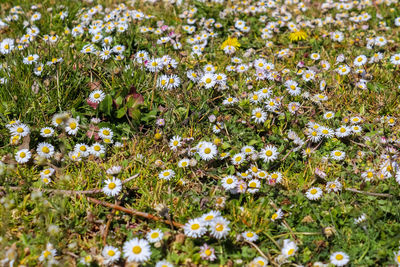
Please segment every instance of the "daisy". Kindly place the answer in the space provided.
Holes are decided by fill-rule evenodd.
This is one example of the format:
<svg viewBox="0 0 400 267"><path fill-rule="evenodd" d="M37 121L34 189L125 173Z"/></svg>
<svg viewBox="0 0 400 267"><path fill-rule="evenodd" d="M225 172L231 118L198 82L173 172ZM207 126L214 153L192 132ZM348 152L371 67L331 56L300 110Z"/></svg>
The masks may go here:
<svg viewBox="0 0 400 267"><path fill-rule="evenodd" d="M256 123L264 123L266 121L267 115L261 108L257 108L252 111L252 116L251 118L255 120Z"/></svg>
<svg viewBox="0 0 400 267"><path fill-rule="evenodd" d="M205 73L200 80L200 83L207 89L209 89L213 87L216 83L216 79L214 74L212 73Z"/></svg>
<svg viewBox="0 0 400 267"><path fill-rule="evenodd" d="M237 179L236 177L232 175L227 175L229 176L224 177L221 182L225 190L230 190L234 189L237 185Z"/></svg>
<svg viewBox="0 0 400 267"><path fill-rule="evenodd" d="M105 127L99 129L98 134L101 139L112 139L113 135L113 131L109 128Z"/></svg>
<svg viewBox="0 0 400 267"><path fill-rule="evenodd" d="M346 154L345 153L345 152L339 150L336 150L332 151L330 155L331 155L332 159L337 160L339 161L344 159Z"/></svg>
<svg viewBox="0 0 400 267"><path fill-rule="evenodd" d="M367 57L365 55L361 55L357 57L354 60L353 64L358 67L359 67L363 65L367 62Z"/></svg>
<svg viewBox="0 0 400 267"><path fill-rule="evenodd" d="M294 241L290 241L289 239L285 239L284 242L283 246L281 250L281 254L286 258L288 258L295 255L295 254L298 249L298 248Z"/></svg>
<svg viewBox="0 0 400 267"><path fill-rule="evenodd" d="M396 266L400 266L400 249L399 251L394 253L395 259L395 263L398 265Z"/></svg>
<svg viewBox="0 0 400 267"><path fill-rule="evenodd" d="M49 177L56 171L52 168L48 168L43 170L40 172L41 177Z"/></svg>
<svg viewBox="0 0 400 267"><path fill-rule="evenodd" d="M272 145L269 145L267 146L261 150L260 155L260 156L264 161L266 163L276 160L279 154L279 153L276 147Z"/></svg>
<svg viewBox="0 0 400 267"><path fill-rule="evenodd" d="M333 137L335 132L331 129L327 127L321 126L318 130L322 137L328 138L332 138Z"/></svg>
<svg viewBox="0 0 400 267"><path fill-rule="evenodd" d="M162 261L158 261L155 266L156 267L174 267L174 265L169 262L165 260L160 260Z"/></svg>
<svg viewBox="0 0 400 267"><path fill-rule="evenodd" d="M151 243L155 243L161 241L164 235L162 231L160 229L156 229L154 230L150 230L146 235L147 240Z"/></svg>
<svg viewBox="0 0 400 267"><path fill-rule="evenodd" d="M214 238L220 239L226 237L229 233L230 229L228 225L229 225L230 222L224 218L223 217L219 217L214 220L214 221L210 226L211 236L216 237Z"/></svg>
<svg viewBox="0 0 400 267"><path fill-rule="evenodd" d="M322 195L322 191L321 189L316 187L313 187L308 190L307 189L306 196L307 198L311 200L315 200L319 199Z"/></svg>
<svg viewBox="0 0 400 267"><path fill-rule="evenodd" d="M150 259L151 253L150 246L147 240L135 238L125 242L123 248L124 256L127 260L129 262L135 262L140 263L146 261Z"/></svg>
<svg viewBox="0 0 400 267"><path fill-rule="evenodd" d="M94 258L90 255L85 255L87 256L82 257L79 262L84 265L90 265L92 263L93 259Z"/></svg>
<svg viewBox="0 0 400 267"><path fill-rule="evenodd" d="M190 237L197 238L202 236L206 233L207 229L201 219L196 218L188 221L183 227L183 228L185 235Z"/></svg>
<svg viewBox="0 0 400 267"><path fill-rule="evenodd" d="M87 145L83 143L79 143L74 146L74 151L80 153L80 154L82 157L86 157L89 156L90 152L90 147Z"/></svg>
<svg viewBox="0 0 400 267"><path fill-rule="evenodd" d="M336 253L332 253L330 257L330 261L333 265L338 266L342 266L346 265L349 261L350 260L348 255L346 253L342 252L334 252Z"/></svg>
<svg viewBox="0 0 400 267"><path fill-rule="evenodd" d="M66 123L65 131L70 135L76 135L79 129L79 121L78 119L70 118Z"/></svg>
<svg viewBox="0 0 400 267"><path fill-rule="evenodd" d="M357 125L353 125L352 127L351 125L351 129L353 133L358 133L362 132L362 130L361 126Z"/></svg>
<svg viewBox="0 0 400 267"><path fill-rule="evenodd" d="M120 179L116 178L112 178L105 181L105 185L102 190L105 194L112 197L118 195L122 189L122 183Z"/></svg>
<svg viewBox="0 0 400 267"><path fill-rule="evenodd" d="M251 193L252 194L253 194L259 191L259 189L261 185L260 181L257 179L253 179L249 181L247 185L247 192Z"/></svg>
<svg viewBox="0 0 400 267"><path fill-rule="evenodd" d="M32 63L37 63L37 61L39 57L37 54L32 54L34 55L29 55L23 59L23 63L29 65L34 64Z"/></svg>
<svg viewBox="0 0 400 267"><path fill-rule="evenodd" d="M391 56L390 61L392 64L396 65L400 65L400 54L395 54Z"/></svg>
<svg viewBox="0 0 400 267"><path fill-rule="evenodd" d="M5 38L0 44L0 53L3 54L7 54L11 53L14 48L14 40L9 38Z"/></svg>
<svg viewBox="0 0 400 267"><path fill-rule="evenodd" d="M333 191L333 192L337 192L341 190L342 188L342 184L336 179L335 181L327 182L326 187L327 192L329 193Z"/></svg>
<svg viewBox="0 0 400 267"><path fill-rule="evenodd" d="M90 154L96 156L96 157L100 157L100 155L105 153L105 147L99 143L95 142L97 143L92 144L92 146L90 148Z"/></svg>
<svg viewBox="0 0 400 267"><path fill-rule="evenodd" d="M15 153L15 159L18 163L22 164L28 162L31 157L31 152L27 149L21 149Z"/></svg>
<svg viewBox="0 0 400 267"><path fill-rule="evenodd" d="M212 223L214 219L220 217L221 215L222 214L218 211L212 210L211 211L205 214L201 217L201 219L204 223L207 227L208 226Z"/></svg>
<svg viewBox="0 0 400 267"><path fill-rule="evenodd" d="M344 126L344 125L340 127L335 130L335 135L338 137L345 137L350 135L351 133L351 128L347 126Z"/></svg>
<svg viewBox="0 0 400 267"><path fill-rule="evenodd" d="M271 217L271 221L275 221L281 219L283 217L283 213L281 209L278 209Z"/></svg>
<svg viewBox="0 0 400 267"><path fill-rule="evenodd" d="M247 155L249 155L255 152L255 150L253 146L244 146L243 148L242 146L241 152Z"/></svg>
<svg viewBox="0 0 400 267"><path fill-rule="evenodd" d="M169 180L175 176L175 172L173 170L169 169L167 170L161 171L158 176L160 179Z"/></svg>
<svg viewBox="0 0 400 267"><path fill-rule="evenodd" d="M217 148L213 143L209 142L200 142L198 146L198 153L202 159L207 161L212 159L216 156L218 152Z"/></svg>
<svg viewBox="0 0 400 267"><path fill-rule="evenodd" d="M250 267L263 267L268 265L268 260L260 256L255 258L251 261L251 262L249 266Z"/></svg>
<svg viewBox="0 0 400 267"><path fill-rule="evenodd" d="M106 245L102 251L102 255L104 258L104 264L106 265L111 264L119 260L121 253L118 249L112 246Z"/></svg>
<svg viewBox="0 0 400 267"><path fill-rule="evenodd" d="M217 257L215 256L215 252L214 248L211 247L206 244L204 244L204 245L200 247L200 251L199 253L202 259L205 260L214 261Z"/></svg>
<svg viewBox="0 0 400 267"><path fill-rule="evenodd" d="M13 135L17 135L21 137L23 137L27 136L30 132L30 130L28 126L22 123L18 123L20 124L15 124L9 129L11 134Z"/></svg>
<svg viewBox="0 0 400 267"><path fill-rule="evenodd" d="M51 183L51 179L48 177L41 177L43 183L47 185L47 184Z"/></svg>
<svg viewBox="0 0 400 267"><path fill-rule="evenodd" d="M243 238L248 241L253 242L257 241L258 237L259 236L255 233L251 231L247 231L243 233L242 234Z"/></svg>
<svg viewBox="0 0 400 267"><path fill-rule="evenodd" d="M103 91L101 90L95 90L91 92L89 96L89 101L93 103L100 103L105 97L105 95Z"/></svg>
<svg viewBox="0 0 400 267"><path fill-rule="evenodd" d="M245 158L245 154L243 153L239 153L234 155L233 154L231 161L232 159L232 164L235 165L239 165L244 162Z"/></svg>
<svg viewBox="0 0 400 267"><path fill-rule="evenodd" d="M37 152L40 157L47 158L47 159L53 156L54 152L54 146L48 143L42 142L43 143L39 143L37 148Z"/></svg>
<svg viewBox="0 0 400 267"><path fill-rule="evenodd" d="M173 136L169 142L169 147L174 151L175 151L182 145L181 140L183 139L179 136L174 136L174 138Z"/></svg>
<svg viewBox="0 0 400 267"><path fill-rule="evenodd" d="M190 160L186 158L182 159L178 162L178 167L183 168L185 168L189 166Z"/></svg>
<svg viewBox="0 0 400 267"><path fill-rule="evenodd" d="M372 169L367 169L366 171L361 173L361 177L367 181L369 181L373 179L375 175L375 171Z"/></svg>
<svg viewBox="0 0 400 267"><path fill-rule="evenodd" d="M328 120L334 118L335 114L334 112L328 111L329 112L325 112L323 116L324 118L324 119Z"/></svg>
<svg viewBox="0 0 400 267"><path fill-rule="evenodd" d="M39 257L39 261L44 262L44 261L48 261L50 262L55 259L54 258L56 255L56 250L51 243L47 243L46 248L43 252L42 250L41 256Z"/></svg>

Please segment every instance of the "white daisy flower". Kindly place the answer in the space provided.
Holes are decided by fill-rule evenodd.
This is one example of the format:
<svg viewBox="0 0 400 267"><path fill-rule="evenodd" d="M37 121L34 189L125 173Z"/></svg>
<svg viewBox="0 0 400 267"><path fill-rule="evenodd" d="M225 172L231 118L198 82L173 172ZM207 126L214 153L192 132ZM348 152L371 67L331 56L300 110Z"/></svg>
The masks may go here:
<svg viewBox="0 0 400 267"><path fill-rule="evenodd" d="M255 233L251 231L247 231L243 233L242 234L243 238L248 241L253 242L257 241L258 239L258 235Z"/></svg>
<svg viewBox="0 0 400 267"><path fill-rule="evenodd" d="M342 266L346 265L349 261L350 259L348 255L346 253L342 252L334 252L336 253L332 253L330 257L330 261L333 265L338 266Z"/></svg>
<svg viewBox="0 0 400 267"><path fill-rule="evenodd" d="M155 266L156 267L174 267L174 265L169 262L165 260L160 260L162 261L158 261Z"/></svg>
<svg viewBox="0 0 400 267"><path fill-rule="evenodd" d="M15 159L18 163L22 164L28 162L31 157L31 152L27 149L21 149L15 153Z"/></svg>
<svg viewBox="0 0 400 267"><path fill-rule="evenodd" d="M308 190L307 189L306 196L307 198L311 200L315 200L319 199L322 195L322 193L323 193L321 189L317 187L313 187Z"/></svg>
<svg viewBox="0 0 400 267"><path fill-rule="evenodd" d="M155 230L150 230L146 235L147 240L151 243L155 243L161 241L164 235L162 231L159 229L153 229Z"/></svg>
<svg viewBox="0 0 400 267"><path fill-rule="evenodd" d="M232 175L227 175L229 176L224 177L221 182L225 190L230 190L234 189L237 185L237 179L236 177Z"/></svg>
<svg viewBox="0 0 400 267"><path fill-rule="evenodd" d="M246 155L243 153L238 153L234 155L233 155L231 160L233 165L239 165L244 162Z"/></svg>
<svg viewBox="0 0 400 267"><path fill-rule="evenodd" d="M268 163L268 162L276 160L279 154L279 153L276 147L272 145L267 145L266 147L262 149L260 153L260 157L264 160L264 162Z"/></svg>
<svg viewBox="0 0 400 267"><path fill-rule="evenodd" d="M249 181L247 185L247 192L254 194L255 193L259 191L261 184L259 180L257 179L253 179Z"/></svg>
<svg viewBox="0 0 400 267"><path fill-rule="evenodd" d="M122 189L122 183L120 179L116 178L112 178L105 181L105 185L102 190L105 194L112 197L118 195Z"/></svg>
<svg viewBox="0 0 400 267"><path fill-rule="evenodd" d="M41 136L46 138L48 137L52 137L54 133L54 129L50 127L43 127L45 128L41 128L40 133Z"/></svg>
<svg viewBox="0 0 400 267"><path fill-rule="evenodd" d="M281 250L281 254L286 258L288 258L295 255L295 254L298 249L298 248L294 241L290 241L289 239L285 239L284 242L283 246Z"/></svg>
<svg viewBox="0 0 400 267"><path fill-rule="evenodd" d="M54 146L48 143L44 142L40 143L39 143L37 148L37 152L40 157L47 158L47 159L53 156L54 152Z"/></svg>
<svg viewBox="0 0 400 267"><path fill-rule="evenodd" d="M218 151L216 145L210 142L200 142L197 147L198 153L199 155L202 159L207 161L212 159L217 155Z"/></svg>
<svg viewBox="0 0 400 267"><path fill-rule="evenodd" d="M332 151L330 155L332 159L337 160L339 161L344 159L346 155L345 152L339 150L336 150Z"/></svg>
<svg viewBox="0 0 400 267"><path fill-rule="evenodd" d="M169 180L175 176L175 172L172 169L168 169L168 170L161 171L158 176L160 179Z"/></svg>
<svg viewBox="0 0 400 267"><path fill-rule="evenodd" d="M89 98L90 102L95 103L100 103L105 97L105 95L103 91L101 90L95 90L90 93Z"/></svg>
<svg viewBox="0 0 400 267"><path fill-rule="evenodd" d="M150 246L147 240L135 238L125 242L123 248L124 256L127 260L129 262L135 262L139 263L144 262L150 259L151 253Z"/></svg>
<svg viewBox="0 0 400 267"><path fill-rule="evenodd" d="M104 258L104 264L106 265L111 264L119 260L121 253L118 249L112 246L106 245L102 251L102 255Z"/></svg>
<svg viewBox="0 0 400 267"><path fill-rule="evenodd" d="M197 218L196 218L188 221L183 227L183 228L185 235L190 237L197 238L202 236L206 233L207 229L201 219Z"/></svg>
<svg viewBox="0 0 400 267"><path fill-rule="evenodd" d="M105 153L105 147L99 143L95 142L97 143L92 144L92 146L90 148L90 154L96 156L96 157L100 157L100 155Z"/></svg>
<svg viewBox="0 0 400 267"><path fill-rule="evenodd" d="M222 217L217 217L210 226L211 236L216 237L214 238L220 239L226 237L229 233L230 229L228 225L229 225L230 222L224 218Z"/></svg>

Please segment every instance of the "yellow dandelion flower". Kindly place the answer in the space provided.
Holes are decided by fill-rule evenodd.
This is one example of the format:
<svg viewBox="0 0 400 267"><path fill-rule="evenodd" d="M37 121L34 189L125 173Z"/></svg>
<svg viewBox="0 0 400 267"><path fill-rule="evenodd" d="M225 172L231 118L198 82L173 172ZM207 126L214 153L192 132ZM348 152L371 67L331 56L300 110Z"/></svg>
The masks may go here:
<svg viewBox="0 0 400 267"><path fill-rule="evenodd" d="M297 30L295 31L291 33L290 32L289 38L291 42L301 41L302 40L306 40L308 36L306 32L302 30Z"/></svg>
<svg viewBox="0 0 400 267"><path fill-rule="evenodd" d="M228 39L227 39L222 43L221 48L222 50L226 49L224 48L228 46L233 46L235 49L241 46L237 39L238 38L234 38L228 37Z"/></svg>

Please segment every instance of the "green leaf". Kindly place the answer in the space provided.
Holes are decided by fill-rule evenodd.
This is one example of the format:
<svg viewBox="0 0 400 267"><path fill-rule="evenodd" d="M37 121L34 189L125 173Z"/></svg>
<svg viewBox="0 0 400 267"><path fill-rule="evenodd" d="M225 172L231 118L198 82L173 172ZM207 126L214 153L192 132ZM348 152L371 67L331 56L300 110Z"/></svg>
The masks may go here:
<svg viewBox="0 0 400 267"><path fill-rule="evenodd" d="M121 118L125 115L127 111L127 107L125 106L121 108L117 111L116 116L117 118Z"/></svg>
<svg viewBox="0 0 400 267"><path fill-rule="evenodd" d="M112 99L111 95L108 94L104 99L99 105L99 110L105 113L105 114L110 116L111 115L112 105Z"/></svg>

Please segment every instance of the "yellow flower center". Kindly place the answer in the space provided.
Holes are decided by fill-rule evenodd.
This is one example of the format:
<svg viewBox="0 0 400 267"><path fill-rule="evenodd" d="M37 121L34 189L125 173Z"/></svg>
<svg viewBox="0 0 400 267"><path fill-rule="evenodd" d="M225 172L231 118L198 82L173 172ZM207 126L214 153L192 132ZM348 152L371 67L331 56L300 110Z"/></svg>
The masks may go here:
<svg viewBox="0 0 400 267"><path fill-rule="evenodd" d="M209 249L207 249L203 252L208 256L210 256L212 253L213 252Z"/></svg>
<svg viewBox="0 0 400 267"><path fill-rule="evenodd" d="M200 227L201 226L197 223L193 224L191 226L192 231L193 230L198 230Z"/></svg>
<svg viewBox="0 0 400 267"><path fill-rule="evenodd" d="M45 147L42 148L42 152L47 153L51 152L50 151L50 149L49 148L45 146Z"/></svg>
<svg viewBox="0 0 400 267"><path fill-rule="evenodd" d="M336 156L341 156L342 153L338 151L337 151L333 154Z"/></svg>
<svg viewBox="0 0 400 267"><path fill-rule="evenodd" d="M105 135L109 135L111 133L107 130L103 130L103 134Z"/></svg>
<svg viewBox="0 0 400 267"><path fill-rule="evenodd" d="M7 49L9 49L9 45L7 44L5 44L4 48Z"/></svg>
<svg viewBox="0 0 400 267"><path fill-rule="evenodd" d="M21 158L25 158L26 157L26 153L25 152L21 152L20 155Z"/></svg>
<svg viewBox="0 0 400 267"><path fill-rule="evenodd" d="M226 181L227 184L232 184L233 183L233 179L232 178L228 178Z"/></svg>
<svg viewBox="0 0 400 267"><path fill-rule="evenodd" d="M208 221L213 219L215 217L213 215L209 215L205 217L205 220Z"/></svg>
<svg viewBox="0 0 400 267"><path fill-rule="evenodd" d="M132 252L135 254L140 254L142 250L143 249L139 246L136 246L132 248Z"/></svg>
<svg viewBox="0 0 400 267"><path fill-rule="evenodd" d="M240 162L242 159L243 158L239 156L235 158L236 163L237 162Z"/></svg>
<svg viewBox="0 0 400 267"><path fill-rule="evenodd" d="M263 115L259 112L258 112L254 115L258 118L261 118L262 116Z"/></svg>
<svg viewBox="0 0 400 267"><path fill-rule="evenodd" d="M336 260L340 260L339 261L343 259L344 258L343 255L339 254L338 254L335 256Z"/></svg>
<svg viewBox="0 0 400 267"><path fill-rule="evenodd" d="M109 182L108 188L110 189L114 189L116 186L117 185L113 182L111 182L110 184Z"/></svg>
<svg viewBox="0 0 400 267"><path fill-rule="evenodd" d="M174 146L177 146L179 143L176 139L173 143Z"/></svg>
<svg viewBox="0 0 400 267"><path fill-rule="evenodd" d="M164 177L166 177L170 175L170 172L167 171L163 173Z"/></svg>
<svg viewBox="0 0 400 267"><path fill-rule="evenodd" d="M246 235L246 236L251 238L252 237L255 235L251 232L248 232Z"/></svg>
<svg viewBox="0 0 400 267"><path fill-rule="evenodd" d="M251 182L249 185L249 187L254 188L257 186L256 182Z"/></svg>
<svg viewBox="0 0 400 267"><path fill-rule="evenodd" d="M111 257L115 255L115 252L112 250L110 250L106 253Z"/></svg>
<svg viewBox="0 0 400 267"><path fill-rule="evenodd" d="M211 153L211 149L210 148L206 148L204 151L205 154L210 154Z"/></svg>
<svg viewBox="0 0 400 267"><path fill-rule="evenodd" d="M74 130L75 128L76 130L77 124L75 122L71 122L73 123L70 123L70 128Z"/></svg>
<svg viewBox="0 0 400 267"><path fill-rule="evenodd" d="M87 150L86 146L81 146L80 149L82 151L86 151Z"/></svg>
<svg viewBox="0 0 400 267"><path fill-rule="evenodd" d="M25 130L21 127L19 127L17 130L18 133L21 133Z"/></svg>
<svg viewBox="0 0 400 267"><path fill-rule="evenodd" d="M216 231L220 232L224 230L224 226L222 224L218 223L215 228Z"/></svg>
<svg viewBox="0 0 400 267"><path fill-rule="evenodd" d="M159 233L157 232L155 232L151 234L151 238L153 238L154 239L159 237Z"/></svg>
<svg viewBox="0 0 400 267"><path fill-rule="evenodd" d="M43 173L47 175L48 174L50 173L50 170L46 169L46 171L45 169Z"/></svg>
<svg viewBox="0 0 400 267"><path fill-rule="evenodd" d="M277 213L274 213L271 218L274 220L277 219L278 215Z"/></svg>
<svg viewBox="0 0 400 267"><path fill-rule="evenodd" d="M289 250L288 253L289 257L291 254L292 256L295 250L293 248Z"/></svg>
<svg viewBox="0 0 400 267"><path fill-rule="evenodd" d="M29 56L28 59L28 61L33 61L34 57L33 59L33 56Z"/></svg>
<svg viewBox="0 0 400 267"><path fill-rule="evenodd" d="M46 134L50 134L51 132L51 130L49 129L45 129L44 132Z"/></svg>
<svg viewBox="0 0 400 267"><path fill-rule="evenodd" d="M46 252L45 250L43 254L44 258L47 258L50 254L51 256L51 251L50 253L47 249Z"/></svg>
<svg viewBox="0 0 400 267"><path fill-rule="evenodd" d="M211 78L207 78L206 81L206 83L211 83L212 79L211 81Z"/></svg>
<svg viewBox="0 0 400 267"><path fill-rule="evenodd" d="M317 193L317 189L313 188L315 189L310 190L310 193L314 195L315 194Z"/></svg>
<svg viewBox="0 0 400 267"><path fill-rule="evenodd" d="M270 150L269 150L265 152L265 155L269 157L272 156L273 152Z"/></svg>

